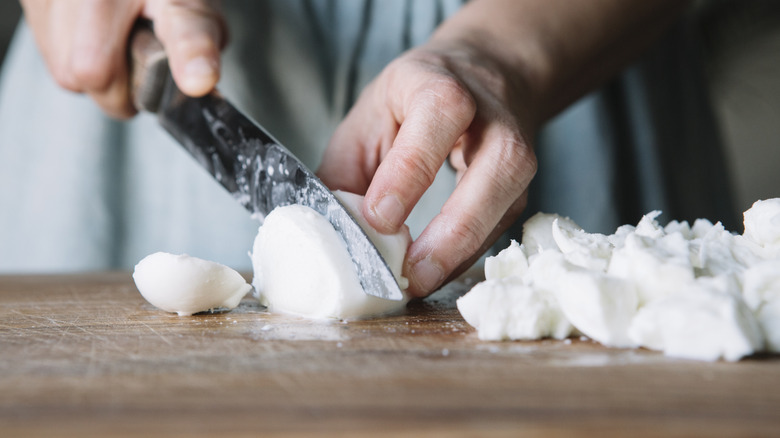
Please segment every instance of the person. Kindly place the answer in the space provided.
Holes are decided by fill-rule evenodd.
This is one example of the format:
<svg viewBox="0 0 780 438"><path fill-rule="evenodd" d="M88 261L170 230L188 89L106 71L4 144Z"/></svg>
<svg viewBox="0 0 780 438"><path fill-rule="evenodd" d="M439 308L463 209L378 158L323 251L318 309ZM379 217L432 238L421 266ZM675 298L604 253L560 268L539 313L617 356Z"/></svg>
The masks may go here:
<svg viewBox="0 0 780 438"><path fill-rule="evenodd" d="M472 264L520 218L529 201L529 187L544 156L564 170L540 172L538 195L531 195L532 211L546 206L598 231L621 224L644 208L662 208L677 218L726 217L729 211L712 119L694 73L675 86L673 82L692 70L691 47L678 43L689 28L679 22L689 4L676 0L630 1L496 0L405 2L360 0L337 2L295 1L225 2L224 10L208 0L49 1L22 0L26 24L21 24L0 89L0 118L7 125L15 112L25 123L0 127L0 173L4 187L2 205L15 208L0 221L1 269L6 270L76 270L126 267L152 251L189 252L240 267L236 247L248 248L257 226L175 147L161 148L167 141L148 114L123 124L102 117L85 97L61 91L40 71L44 63L58 87L87 96L107 115L121 119L136 114L127 96L126 46L131 27L138 17L149 18L166 50L174 79L183 92L198 97L218 87L314 168L329 187L365 194L364 216L381 232L393 232L412 216L416 238L408 250L404 269L413 296L427 295ZM671 28L679 39L666 41L611 83L606 83ZM698 131L679 126L696 119ZM316 147L332 132L324 152Z"/></svg>

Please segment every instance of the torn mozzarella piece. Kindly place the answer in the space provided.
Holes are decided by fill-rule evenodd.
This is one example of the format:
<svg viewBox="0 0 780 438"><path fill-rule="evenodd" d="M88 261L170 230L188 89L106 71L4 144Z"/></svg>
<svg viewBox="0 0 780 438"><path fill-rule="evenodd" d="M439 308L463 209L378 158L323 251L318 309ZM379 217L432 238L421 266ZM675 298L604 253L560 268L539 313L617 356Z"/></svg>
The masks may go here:
<svg viewBox="0 0 780 438"><path fill-rule="evenodd" d="M691 257L693 263L695 267L701 270L697 275L711 277L721 275L730 275L742 271L744 267L739 262L734 255L735 242L736 236L727 231L719 221L700 237L694 240L695 244L692 244Z"/></svg>
<svg viewBox="0 0 780 438"><path fill-rule="evenodd" d="M742 291L745 301L752 310L757 311L766 304L775 301L780 302L780 259L764 261L748 268L744 272L742 279Z"/></svg>
<svg viewBox="0 0 780 438"><path fill-rule="evenodd" d="M591 271L568 262L563 254L555 251L545 251L531 258L528 272L522 279L535 290L546 292L555 297L559 307L568 321L580 332L609 346L627 346L632 344L627 339L626 331L631 318L636 312L638 299L632 284L617 278L609 277L601 271Z"/></svg>
<svg viewBox="0 0 780 438"><path fill-rule="evenodd" d="M526 221L523 226L522 246L525 248L528 258L544 250L559 250L552 233L552 225L554 221L558 220L560 225L569 229L581 229L573 220L557 215L551 214L537 213Z"/></svg>
<svg viewBox="0 0 780 438"><path fill-rule="evenodd" d="M625 245L625 241L628 236L636 234L636 228L632 225L623 225L618 228L614 234L607 236L607 240L612 244L613 248L617 248L621 247Z"/></svg>
<svg viewBox="0 0 780 438"><path fill-rule="evenodd" d="M255 277L253 283L262 303L273 311L294 314L311 318L359 318L394 312L403 308L408 300L397 301L385 300L366 294L363 290L350 255L342 238L325 217L308 207L296 205L275 208L268 216L260 228L253 247L252 256ZM360 211L363 197L342 192L337 194L375 244L404 289L407 284L406 279L400 276L401 269L407 248L411 239L407 228L394 235L381 235L366 224Z"/></svg>
<svg viewBox="0 0 780 438"><path fill-rule="evenodd" d="M664 228L660 226L656 219L662 212L655 210L644 215L634 230L635 234L641 236L653 239L661 237L665 234Z"/></svg>
<svg viewBox="0 0 780 438"><path fill-rule="evenodd" d="M688 243L679 232L654 239L635 233L626 237L624 246L614 249L607 272L611 276L623 279L633 285L638 294L640 305L674 292L686 284L692 282L695 276L693 267L690 260Z"/></svg>
<svg viewBox="0 0 780 438"><path fill-rule="evenodd" d="M754 316L741 298L731 293L725 293L714 288L708 288L705 282L697 282L673 295L669 295L647 304L639 310L628 331L629 338L638 345L661 351L670 356L683 358L714 361L720 358L733 361L763 349L764 343L763 336Z"/></svg>
<svg viewBox="0 0 780 438"><path fill-rule="evenodd" d="M522 246L518 244L515 240L511 240L510 245L495 256L485 258L485 276L487 280L498 279L514 276L522 276L528 270L528 260Z"/></svg>
<svg viewBox="0 0 780 438"><path fill-rule="evenodd" d="M744 236L763 247L775 247L780 248L780 198L765 200L760 200L754 203L750 209L744 212Z"/></svg>
<svg viewBox="0 0 780 438"><path fill-rule="evenodd" d="M477 329L479 338L483 340L525 340L549 337L564 339L571 334L572 326L566 319L552 294L526 286L519 277L506 277L481 282L465 295L457 300L457 308L468 323Z"/></svg>
<svg viewBox="0 0 780 438"><path fill-rule="evenodd" d="M575 265L592 270L601 271L606 271L611 255L613 247L605 235L588 233L578 227L573 227L571 221L562 221L556 218L552 224L552 235L555 242L568 261Z"/></svg>
<svg viewBox="0 0 780 438"><path fill-rule="evenodd" d="M581 332L587 336L607 346L620 347L628 347L636 345L628 338L627 330L638 308L638 297L630 282L621 279L607 276L603 273L584 270L575 270L567 273L559 278L555 290L555 296L566 318Z"/></svg>
<svg viewBox="0 0 780 438"><path fill-rule="evenodd" d="M555 250L548 250L537 254L529 258L529 266L527 272L523 277L525 283L537 289L543 290L552 294L558 286L559 279L569 271L575 267L566 260L564 255L560 252Z"/></svg>
<svg viewBox="0 0 780 438"><path fill-rule="evenodd" d="M766 350L773 353L780 353L780 298L766 303L760 308L756 315L766 341Z"/></svg>
<svg viewBox="0 0 780 438"><path fill-rule="evenodd" d="M693 232L688 222L686 221L679 221L673 220L668 223L664 228L664 234L681 233L686 240L691 240L693 237Z"/></svg>
<svg viewBox="0 0 780 438"><path fill-rule="evenodd" d="M184 316L217 308L234 309L243 297L250 291L251 287L238 272L226 266L186 255L177 255L161 252L157 252L146 257L135 266L133 278L138 289L144 298L153 305L163 310Z"/></svg>

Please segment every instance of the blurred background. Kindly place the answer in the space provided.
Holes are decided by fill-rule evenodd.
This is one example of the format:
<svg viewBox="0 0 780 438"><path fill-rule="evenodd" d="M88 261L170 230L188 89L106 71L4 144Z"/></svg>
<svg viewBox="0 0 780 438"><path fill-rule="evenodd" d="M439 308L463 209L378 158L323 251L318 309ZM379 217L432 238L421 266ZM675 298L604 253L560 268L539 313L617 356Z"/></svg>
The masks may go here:
<svg viewBox="0 0 780 438"><path fill-rule="evenodd" d="M712 101L729 158L730 177L739 213L747 209L757 199L780 197L780 76L780 0L710 0L698 2L698 12L701 16L701 31L706 42L706 72ZM0 60L4 59L5 52L21 14L21 9L16 1L1 1L0 6Z"/></svg>
<svg viewBox="0 0 780 438"><path fill-rule="evenodd" d="M702 29L708 49L706 54L709 85L713 105L720 124L721 134L727 147L733 189L740 211L747 209L755 200L780 196L780 77L780 2L773 0L724 0L702 2Z"/></svg>
<svg viewBox="0 0 780 438"><path fill-rule="evenodd" d="M13 32L21 14L21 9L17 1L4 1L0 3L0 60L4 59L8 44L13 34Z"/></svg>

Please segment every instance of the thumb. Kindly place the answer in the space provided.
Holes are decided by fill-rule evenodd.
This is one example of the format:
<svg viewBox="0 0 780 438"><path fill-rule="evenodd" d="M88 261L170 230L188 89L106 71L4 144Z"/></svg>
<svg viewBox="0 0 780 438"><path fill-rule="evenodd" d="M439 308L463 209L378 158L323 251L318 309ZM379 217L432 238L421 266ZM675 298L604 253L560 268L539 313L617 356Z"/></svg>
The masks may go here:
<svg viewBox="0 0 780 438"><path fill-rule="evenodd" d="M165 48L174 80L183 93L193 96L201 96L211 91L218 83L220 71L220 50L226 43L227 33L223 15L214 2L203 0L175 1L161 0L148 3L145 13L155 24L155 32Z"/></svg>

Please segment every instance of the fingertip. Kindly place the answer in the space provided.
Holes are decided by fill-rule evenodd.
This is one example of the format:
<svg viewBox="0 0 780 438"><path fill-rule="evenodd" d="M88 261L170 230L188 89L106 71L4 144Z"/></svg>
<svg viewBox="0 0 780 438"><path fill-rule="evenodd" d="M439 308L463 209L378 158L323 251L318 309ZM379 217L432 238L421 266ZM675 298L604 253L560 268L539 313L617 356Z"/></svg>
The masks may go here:
<svg viewBox="0 0 780 438"><path fill-rule="evenodd" d="M406 292L415 297L425 297L431 293L444 282L446 275L445 269L433 259L432 255L429 255L413 263L408 267L407 272L410 285Z"/></svg>
<svg viewBox="0 0 780 438"><path fill-rule="evenodd" d="M128 120L134 117L138 112L134 107L130 106L118 109L113 109L103 108L104 112L105 112L112 118L119 120Z"/></svg>
<svg viewBox="0 0 780 438"><path fill-rule="evenodd" d="M377 200L367 202L365 208L364 214L373 227L379 231L385 233L391 233L396 231L402 226L406 216L406 208L397 195L390 193L386 193Z"/></svg>
<svg viewBox="0 0 780 438"><path fill-rule="evenodd" d="M205 55L201 55L188 60L184 65L179 79L177 83L182 92L193 97L200 97L210 92L216 85L219 79L219 61L211 57Z"/></svg>
<svg viewBox="0 0 780 438"><path fill-rule="evenodd" d="M114 84L105 91L95 92L88 92L88 95L94 100L104 113L113 119L124 120L131 118L138 112L132 103L127 92L127 87L122 81Z"/></svg>
<svg viewBox="0 0 780 438"><path fill-rule="evenodd" d="M194 97L200 97L212 91L220 77L220 50L226 37L222 15L210 2L195 1L193 2L171 2L161 9L148 11L149 16L154 20L156 34L165 48L174 80L179 88L184 94Z"/></svg>

